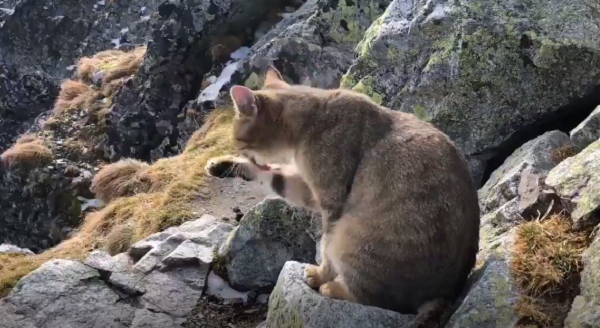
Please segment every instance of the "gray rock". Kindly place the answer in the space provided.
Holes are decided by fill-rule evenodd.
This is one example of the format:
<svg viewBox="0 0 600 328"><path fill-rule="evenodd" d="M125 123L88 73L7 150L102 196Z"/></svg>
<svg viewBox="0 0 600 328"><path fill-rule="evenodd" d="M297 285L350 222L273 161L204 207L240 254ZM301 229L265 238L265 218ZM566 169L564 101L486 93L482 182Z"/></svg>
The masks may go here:
<svg viewBox="0 0 600 328"><path fill-rule="evenodd" d="M561 0L534 1L525 6L517 2L503 2L500 6L496 0L478 0L463 2L428 0L417 1L395 0L381 17L374 22L357 48L358 59L343 79L342 86L366 93L375 101L395 110L413 113L420 118L430 122L447 134L470 159L484 162L506 146L516 132L530 131L532 123L551 118L556 120L562 118L554 116L574 100L592 96L598 82L600 58L600 28L590 10L590 1L576 0L567 3Z"/></svg>
<svg viewBox="0 0 600 328"><path fill-rule="evenodd" d="M4 254L25 255L36 255L31 250L24 248L20 248L16 246L11 244L3 243L4 244L0 244L0 254Z"/></svg>
<svg viewBox="0 0 600 328"><path fill-rule="evenodd" d="M285 263L269 301L269 308L267 316L266 327L275 328L287 326L292 327L318 328L355 327L368 328L372 327L383 328L393 328L402 327L411 321L414 316L410 315L405 315L375 307L365 306L358 304L324 297L307 285L303 277L305 265L294 261L290 261Z"/></svg>
<svg viewBox="0 0 600 328"><path fill-rule="evenodd" d="M315 242L311 237L309 230L311 226L312 216L306 212L288 205L284 200L267 198L246 213L220 252L226 259L229 280L233 288L243 290L252 290L264 287L273 287L285 262L292 260L309 263L315 259Z"/></svg>
<svg viewBox="0 0 600 328"><path fill-rule="evenodd" d="M580 285L581 293L574 300L570 311L565 321L565 328L581 328L600 327L600 238L597 236L590 246L583 254L583 260L584 268L581 274L581 281Z"/></svg>
<svg viewBox="0 0 600 328"><path fill-rule="evenodd" d="M8 296L0 301L0 327L5 328L35 327L42 328L61 328L67 326L75 328L96 327L127 328L133 317L134 311L129 305L118 302L120 298L111 288L101 281L99 273L95 270L78 262L65 260L53 260L44 264L39 268L22 278Z"/></svg>
<svg viewBox="0 0 600 328"><path fill-rule="evenodd" d="M600 106L598 106L588 117L575 128L570 132L570 137L576 151L580 151L600 138Z"/></svg>
<svg viewBox="0 0 600 328"><path fill-rule="evenodd" d="M577 155L566 159L553 169L548 175L545 181L546 184L554 189L568 205L573 221L573 228L578 229L597 224L600 220L597 209L600 207L600 139L590 145Z"/></svg>
<svg viewBox="0 0 600 328"><path fill-rule="evenodd" d="M208 269L204 270L196 267L188 267L184 268L177 268L171 271L166 272L154 271L149 274L143 279L142 283L146 291L140 298L141 304L147 308L156 311L165 313L177 317L183 317L190 313L201 296L208 272Z"/></svg>
<svg viewBox="0 0 600 328"><path fill-rule="evenodd" d="M173 318L165 314L152 312L145 309L140 309L135 312L135 316L131 325L131 328L175 328L180 327L186 319L177 318Z"/></svg>
<svg viewBox="0 0 600 328"><path fill-rule="evenodd" d="M557 163L553 163L552 156L553 150L570 144L570 139L565 133L558 131L550 131L524 144L509 156L499 168L493 172L488 180L485 184L478 192L480 202L480 206L483 214L489 213L494 211L509 201L520 196L519 191L519 186L522 179L523 172L527 170L529 177L533 174L539 176L538 180L542 181L548 173ZM539 191L542 187L540 183L538 190L528 190L524 187L522 191L534 192Z"/></svg>
<svg viewBox="0 0 600 328"><path fill-rule="evenodd" d="M110 256L106 251L96 250L89 254L84 264L95 269L100 271L113 272L126 272L128 269L127 263L122 262Z"/></svg>
<svg viewBox="0 0 600 328"><path fill-rule="evenodd" d="M510 328L515 327L519 319L515 309L519 296L517 287L511 277L510 269L506 260L500 257L490 257L479 271L474 273L476 280L469 290L468 294L459 307L447 323L446 328Z"/></svg>

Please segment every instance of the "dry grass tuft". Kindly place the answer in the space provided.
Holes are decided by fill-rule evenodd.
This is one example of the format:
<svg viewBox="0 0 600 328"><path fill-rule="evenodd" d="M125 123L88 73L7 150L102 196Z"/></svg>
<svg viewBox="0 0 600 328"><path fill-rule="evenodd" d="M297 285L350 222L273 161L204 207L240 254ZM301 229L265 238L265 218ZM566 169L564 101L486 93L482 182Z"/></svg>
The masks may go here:
<svg viewBox="0 0 600 328"><path fill-rule="evenodd" d="M9 168L13 168L24 167L28 168L37 167L50 163L53 159L53 155L50 149L45 146L42 141L35 139L30 136L25 136L20 139L10 148L0 155L0 160Z"/></svg>
<svg viewBox="0 0 600 328"><path fill-rule="evenodd" d="M570 219L562 214L557 214L541 221L536 220L524 223L517 228L510 266L515 279L522 292L523 296L517 307L520 314L537 325L543 327L554 327L556 322L562 322L569 308L564 304L569 302L578 292L579 276L582 266L582 253L589 246L590 240L588 232L572 232Z"/></svg>
<svg viewBox="0 0 600 328"><path fill-rule="evenodd" d="M125 159L106 166L95 175L92 181L91 190L97 197L106 203L120 197L133 196L134 194L148 192L156 182L151 175L147 174L145 170L149 165L146 163L133 159Z"/></svg>
<svg viewBox="0 0 600 328"><path fill-rule="evenodd" d="M91 107L96 100L100 99L101 95L99 91L94 87L78 81L67 80L62 83L61 88L54 107L54 115L58 115L58 116L71 113L74 111Z"/></svg>
<svg viewBox="0 0 600 328"><path fill-rule="evenodd" d="M81 80L88 83L92 83L94 73L103 72L102 77L102 84L108 84L115 80L135 74L139 70L147 47L139 47L129 52L117 50L109 50L98 53L92 57L82 58L77 62L77 77Z"/></svg>
<svg viewBox="0 0 600 328"><path fill-rule="evenodd" d="M206 177L204 166L209 158L230 153L233 149L232 122L234 115L233 110L221 109L212 112L207 119L201 136L191 140L183 153L175 157L162 159L152 165L134 164L125 169L104 168L104 178L96 178L96 188L103 179L113 175L118 179L124 179L128 185L132 180L127 179L133 175L122 172L151 176L153 180L151 190L128 197L122 197L114 199L99 211L88 214L76 235L44 253L32 256L10 257L0 257L0 296L6 295L19 279L46 261L56 258L65 258L82 259L94 248L101 248L107 250L112 254L123 252L132 244L154 233L196 217L194 213L198 201L205 199ZM104 190L128 190L119 184Z"/></svg>
<svg viewBox="0 0 600 328"><path fill-rule="evenodd" d="M571 143L569 143L561 147L551 150L551 159L555 165L563 161L568 158L576 155L578 151L576 151Z"/></svg>

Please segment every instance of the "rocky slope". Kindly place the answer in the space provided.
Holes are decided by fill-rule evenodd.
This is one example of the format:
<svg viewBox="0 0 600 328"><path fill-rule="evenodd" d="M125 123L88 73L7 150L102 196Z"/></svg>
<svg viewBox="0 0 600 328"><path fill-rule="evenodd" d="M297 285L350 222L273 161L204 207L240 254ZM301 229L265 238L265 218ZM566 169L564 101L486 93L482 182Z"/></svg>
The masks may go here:
<svg viewBox="0 0 600 328"><path fill-rule="evenodd" d="M351 88L390 108L412 113L447 132L469 159L473 177L480 183L481 237L479 260L462 297L456 303L446 328L495 327L600 327L598 282L600 237L593 232L600 221L600 111L600 4L592 1L535 1L353 0L244 0L167 2L137 1L0 0L0 217L0 297L0 328L92 327L324 327L403 327L413 316L323 298L301 281L302 265L318 262L319 217L265 196L262 190L238 181L207 179L202 168L208 158L231 151L231 113L226 90L233 82L259 89L264 67L273 63L289 82L328 88Z"/></svg>

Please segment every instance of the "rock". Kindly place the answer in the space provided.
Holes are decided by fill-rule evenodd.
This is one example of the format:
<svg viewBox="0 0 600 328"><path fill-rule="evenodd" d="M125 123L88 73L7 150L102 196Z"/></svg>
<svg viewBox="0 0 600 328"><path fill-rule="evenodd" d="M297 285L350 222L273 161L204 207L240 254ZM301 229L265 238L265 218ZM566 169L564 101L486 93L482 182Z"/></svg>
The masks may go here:
<svg viewBox="0 0 600 328"><path fill-rule="evenodd" d="M102 327L115 328L138 327L181 327L198 302L207 286L208 271L213 252L227 236L233 227L209 215L205 215L199 219L187 222L178 227L172 227L141 241L136 245L154 245L146 249L145 257L152 254L152 265L137 267L144 257L135 264L128 252L112 256L103 251L97 250L90 253L84 264L65 260L54 260L46 263L22 279L5 299L0 300L0 328L62 328L66 324L73 328ZM165 254L159 258L158 253Z"/></svg>
<svg viewBox="0 0 600 328"><path fill-rule="evenodd" d="M597 224L600 219L597 211L600 206L600 139L590 145L577 155L566 159L549 172L545 182L548 186L552 187L563 200L568 203L573 221L573 228L580 229Z"/></svg>
<svg viewBox="0 0 600 328"><path fill-rule="evenodd" d="M532 123L568 118L574 110L587 110L575 106L574 100L593 97L600 73L600 27L589 13L590 8L587 0L577 0L566 3L560 0L530 2L525 6L519 3L505 3L499 6L495 0L481 0L458 2L430 0L417 2L394 0L381 17L374 22L357 48L358 58L342 81L342 86L368 94L373 100L395 110L413 113L418 117L430 122L447 134L472 162L472 173L482 172L477 167L496 155L518 137L515 133L531 131ZM477 182L482 178L479 173L474 175ZM566 25L555 25L553 21L561 21Z"/></svg>
<svg viewBox="0 0 600 328"><path fill-rule="evenodd" d="M159 5L157 26L152 32L152 39L139 72L133 79L127 81L115 97L111 111L107 118L109 123L106 132L108 139L104 152L106 157L112 160L128 157L151 161L167 156L178 154L183 143L179 139L179 123L184 120L187 113L183 111L186 105L191 99L196 97L203 75L209 71L213 63L209 47L212 40L218 40L226 32L237 37L243 42L248 38L246 28L257 25L264 18L265 8L282 8L284 1L256 0L249 1L235 0L214 1L208 0L193 0L175 3L166 2ZM190 133L182 133L187 137Z"/></svg>
<svg viewBox="0 0 600 328"><path fill-rule="evenodd" d="M556 164L553 160L553 152L557 149L570 144L570 139L565 133L558 131L550 131L524 144L509 156L500 167L493 172L487 182L478 192L482 213L486 214L494 211L512 199L522 197L518 187L521 186L521 192L527 194L521 205L523 210L535 203L543 187L543 181L548 173Z"/></svg>
<svg viewBox="0 0 600 328"><path fill-rule="evenodd" d="M588 117L575 128L570 132L570 137L574 147L576 151L580 151L600 138L600 106L598 106Z"/></svg>
<svg viewBox="0 0 600 328"><path fill-rule="evenodd" d="M294 261L290 261L285 263L277 282L276 286L269 299L269 308L266 323L266 328L274 328L286 326L312 328L325 327L330 328L355 327L368 328L373 327L384 328L388 327L393 328L402 327L415 317L411 315L405 315L375 307L365 306L358 304L324 297L307 285L303 277L305 265Z"/></svg>
<svg viewBox="0 0 600 328"><path fill-rule="evenodd" d="M119 296L108 286L100 280L100 276L97 271L78 262L66 260L52 260L22 278L8 296L0 301L0 317L10 319L0 323L0 327L5 328L37 327L52 328L63 328L67 322L70 327L99 327L124 328L133 317L134 309L130 306L119 301Z"/></svg>
<svg viewBox="0 0 600 328"><path fill-rule="evenodd" d="M516 307L519 296L517 287L512 279L508 263L500 257L490 257L479 271L474 273L475 281L471 287L466 297L462 302L445 327L448 328L494 328L498 327L509 328L516 327L519 317L516 312Z"/></svg>
<svg viewBox="0 0 600 328"><path fill-rule="evenodd" d="M14 245L3 243L4 244L0 244L0 254L22 255L36 255L31 250L24 248L20 248Z"/></svg>
<svg viewBox="0 0 600 328"><path fill-rule="evenodd" d="M242 219L220 251L226 262L229 280L233 288L243 290L253 290L261 288L274 286L285 262L293 260L311 264L315 258L315 243L308 231L311 226L312 216L306 212L288 205L284 200L267 198L248 211Z"/></svg>
<svg viewBox="0 0 600 328"><path fill-rule="evenodd" d="M351 65L355 55L355 48L367 29L376 18L380 16L392 0L367 1L363 0L352 1L348 0L307 0L299 10L288 15L254 45L248 57L242 62L242 79L247 87L258 88L262 83L262 75L267 65L274 64L290 82L324 88L334 88L339 87L340 79Z"/></svg>
<svg viewBox="0 0 600 328"><path fill-rule="evenodd" d="M565 328L579 328L600 327L600 311L597 310L600 308L600 238L596 237L590 246L583 254L583 262L584 268L581 274L581 280L580 287L581 291L580 295L575 298L573 302L572 307L565 321Z"/></svg>

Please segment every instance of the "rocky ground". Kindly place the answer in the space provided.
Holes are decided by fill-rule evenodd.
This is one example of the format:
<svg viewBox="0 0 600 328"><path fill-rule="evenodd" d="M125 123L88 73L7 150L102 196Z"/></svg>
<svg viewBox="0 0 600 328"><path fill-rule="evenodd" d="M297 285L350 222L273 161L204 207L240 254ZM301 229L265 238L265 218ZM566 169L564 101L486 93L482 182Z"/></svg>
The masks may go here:
<svg viewBox="0 0 600 328"><path fill-rule="evenodd" d="M227 90L234 83L259 89L264 67L273 63L289 82L328 88L342 87L365 93L375 102L429 121L449 135L468 159L474 180L478 183L482 219L479 260L461 299L457 300L446 328L527 327L600 328L599 252L600 188L600 4L587 0L514 1L478 0L457 2L433 0L244 0L165 2L150 1L0 0L0 283L0 328L117 327L403 327L413 316L323 298L301 280L303 265L318 262L319 216L290 206L245 181L208 179L203 168L208 158L232 152L231 113Z"/></svg>

